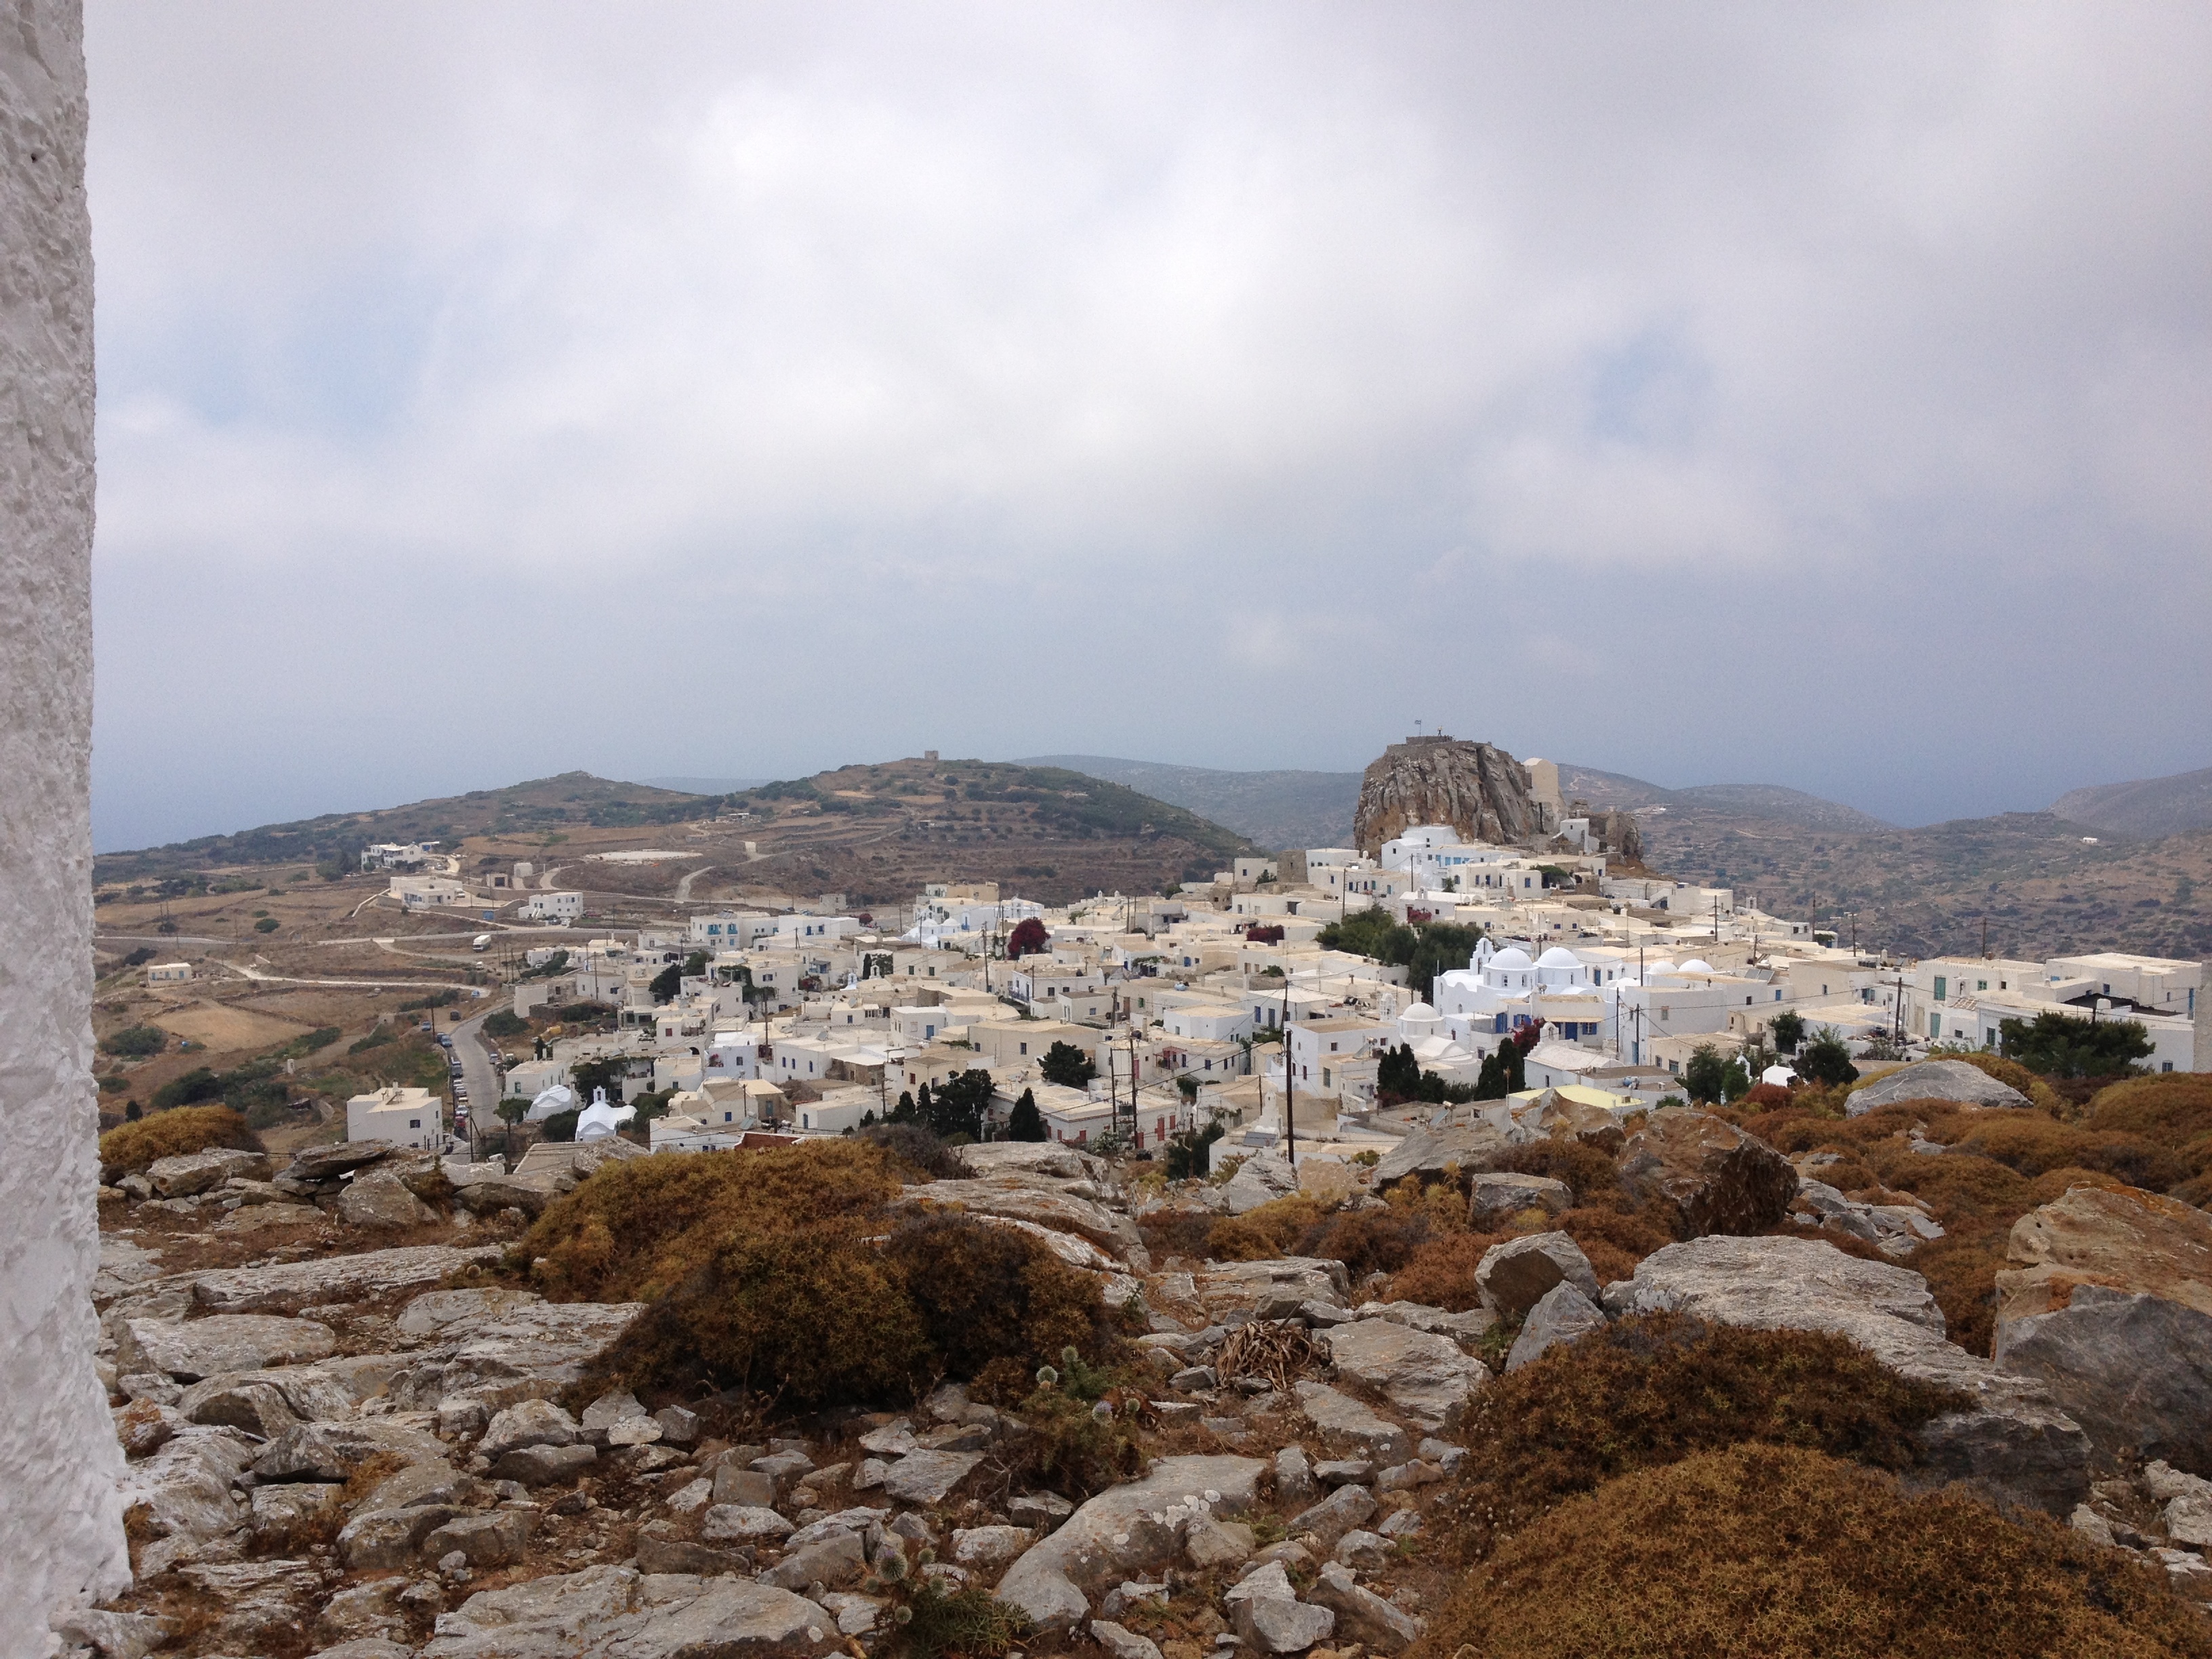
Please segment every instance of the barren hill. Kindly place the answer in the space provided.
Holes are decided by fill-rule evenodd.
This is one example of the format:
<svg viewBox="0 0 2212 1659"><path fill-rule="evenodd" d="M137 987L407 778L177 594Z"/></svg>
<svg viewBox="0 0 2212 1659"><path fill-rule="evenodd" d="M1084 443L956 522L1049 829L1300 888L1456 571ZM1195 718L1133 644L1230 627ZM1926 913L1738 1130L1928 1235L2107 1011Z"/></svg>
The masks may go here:
<svg viewBox="0 0 2212 1659"><path fill-rule="evenodd" d="M2212 827L2212 767L2162 777L2080 788L2062 796L2048 811L2056 817L2109 834L2148 839Z"/></svg>

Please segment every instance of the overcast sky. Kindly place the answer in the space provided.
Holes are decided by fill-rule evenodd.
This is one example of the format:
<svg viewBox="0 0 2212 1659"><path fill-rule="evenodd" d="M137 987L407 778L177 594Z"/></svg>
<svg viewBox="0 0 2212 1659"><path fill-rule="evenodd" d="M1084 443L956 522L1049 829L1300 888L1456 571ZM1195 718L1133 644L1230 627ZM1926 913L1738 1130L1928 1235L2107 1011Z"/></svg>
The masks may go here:
<svg viewBox="0 0 2212 1659"><path fill-rule="evenodd" d="M1414 723L1667 783L1784 782L1906 823L2045 805L2068 787L2212 764L2212 10L2202 5L1597 6L1423 4L523 5L88 1L100 389L95 826L106 849L587 769L605 775L787 775L897 755L1091 752L1209 766L1358 769Z"/></svg>

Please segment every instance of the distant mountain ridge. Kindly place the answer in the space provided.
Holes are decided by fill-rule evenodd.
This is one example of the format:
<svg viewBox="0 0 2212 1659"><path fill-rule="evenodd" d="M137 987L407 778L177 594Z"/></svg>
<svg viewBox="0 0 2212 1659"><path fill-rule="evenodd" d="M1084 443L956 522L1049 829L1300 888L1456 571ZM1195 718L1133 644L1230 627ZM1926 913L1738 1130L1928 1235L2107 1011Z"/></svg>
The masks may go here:
<svg viewBox="0 0 2212 1659"><path fill-rule="evenodd" d="M2166 776L2075 789L2060 797L2048 810L2056 817L2112 834L2151 839L2212 827L2212 767Z"/></svg>

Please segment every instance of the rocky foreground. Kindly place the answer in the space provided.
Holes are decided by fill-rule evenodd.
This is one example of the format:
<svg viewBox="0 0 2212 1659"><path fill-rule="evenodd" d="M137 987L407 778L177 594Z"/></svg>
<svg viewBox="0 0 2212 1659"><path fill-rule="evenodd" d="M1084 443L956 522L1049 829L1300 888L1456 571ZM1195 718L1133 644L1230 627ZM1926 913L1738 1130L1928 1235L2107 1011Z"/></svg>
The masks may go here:
<svg viewBox="0 0 2212 1659"><path fill-rule="evenodd" d="M1722 1325L1836 1333L1899 1375L1956 1390L1963 1404L1918 1428L1923 1474L2063 1517L2100 1544L2163 1567L2190 1597L2212 1600L2212 1218L2173 1200L2080 1188L2021 1222L1994 1359L1958 1347L1909 1255L1925 1215L1874 1216L1720 1119L1663 1113L1619 1152L1620 1167L1710 1231L1655 1251L1605 1285L1572 1237L1542 1225L1560 1200L1533 1176L1483 1173L1486 1130L1415 1135L1352 1194L1356 1207L1395 1181L1457 1182L1475 1216L1518 1215L1524 1229L1481 1257L1480 1306L1461 1311L1384 1299L1335 1260L1153 1261L1138 1222L1160 1210L1250 1212L1296 1189L1285 1165L1258 1161L1221 1185L1130 1188L1102 1160L1048 1145L961 1148L963 1177L911 1185L905 1203L957 1209L1041 1239L1138 1322L1142 1389L1115 1388L1090 1410L1135 1437L1142 1474L1070 1498L1035 1480L1031 1424L945 1383L903 1412L777 1418L773 1401L732 1392L647 1401L620 1391L580 1401L577 1385L641 1310L639 1304L552 1303L491 1271L538 1212L617 1152L542 1148L519 1170L450 1176L424 1159L374 1146L317 1149L276 1173L258 1153L219 1151L163 1160L106 1192L100 1346L125 1450L136 1591L58 1626L63 1647L126 1659L151 1651L362 1659L868 1654L899 1646L919 1589L993 1590L1030 1650L1097 1644L1117 1659L1395 1654L1418 1642L1449 1585L1425 1546L1463 1456L1472 1407L1496 1377L1623 1319L1669 1310ZM1732 1236L1789 1217L1877 1247L1851 1254L1820 1237Z"/></svg>

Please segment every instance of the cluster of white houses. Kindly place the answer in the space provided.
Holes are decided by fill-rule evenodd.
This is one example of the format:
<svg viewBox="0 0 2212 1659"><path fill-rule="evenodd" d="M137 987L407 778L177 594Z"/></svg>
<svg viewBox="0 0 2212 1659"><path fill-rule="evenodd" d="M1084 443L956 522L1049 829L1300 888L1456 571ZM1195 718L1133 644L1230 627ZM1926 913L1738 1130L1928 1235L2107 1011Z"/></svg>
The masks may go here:
<svg viewBox="0 0 2212 1659"><path fill-rule="evenodd" d="M1262 1139L1279 1131L1287 1096L1302 1133L1352 1135L1375 1123L1380 1060L1401 1043L1446 1083L1473 1083L1501 1043L1520 1042L1530 1089L1576 1088L1625 1107L1665 1098L1699 1046L1764 1053L1778 1013L1838 1034L1856 1051L1996 1047L2001 1022L2054 1010L2136 1021L2151 1042L2150 1070L2194 1070L2199 964L2108 953L2030 962L1966 957L1902 963L1839 946L1833 936L1741 902L1731 890L1607 873L1603 854L1545 856L1464 842L1447 828L1411 830L1371 860L1340 848L1251 859L1170 899L1109 896L1051 908L978 884L927 889L903 934L881 933L848 915L720 910L692 915L681 928L532 951L517 1012L587 1000L620 1012L615 1032L561 1038L507 1072L507 1091L541 1103L585 1060L618 1060L623 1094L674 1091L650 1130L657 1150L730 1146L749 1132L840 1133L888 1115L900 1097L972 1068L990 1072L998 1120L1029 1091L1054 1139L1094 1143L1110 1133L1141 1148L1213 1120ZM1407 986L1405 971L1319 942L1328 924L1375 908L1399 921L1445 921L1481 929L1466 964L1437 974L1425 999ZM1090 1079L1046 1082L1043 1061L1058 1044L1079 1053ZM1046 948L1010 962L1002 948L1014 922L1041 922ZM653 991L672 966L679 969L672 1000Z"/></svg>

